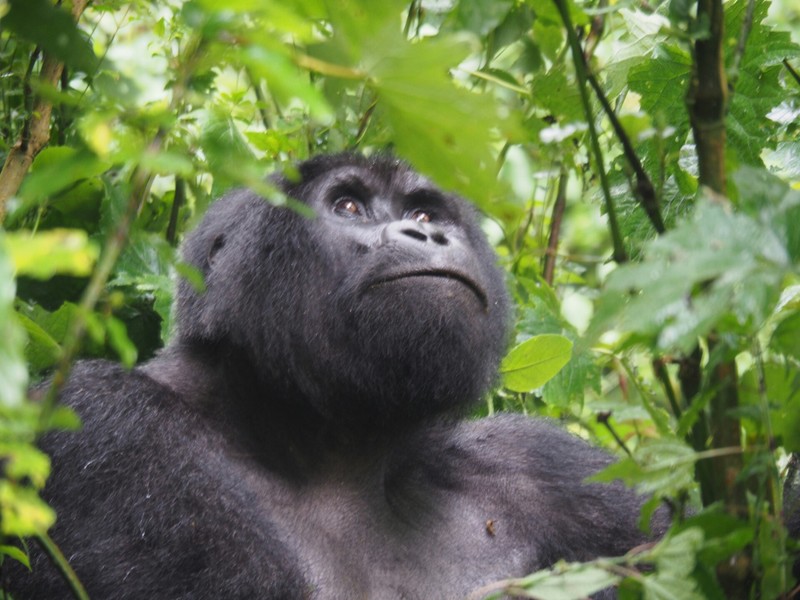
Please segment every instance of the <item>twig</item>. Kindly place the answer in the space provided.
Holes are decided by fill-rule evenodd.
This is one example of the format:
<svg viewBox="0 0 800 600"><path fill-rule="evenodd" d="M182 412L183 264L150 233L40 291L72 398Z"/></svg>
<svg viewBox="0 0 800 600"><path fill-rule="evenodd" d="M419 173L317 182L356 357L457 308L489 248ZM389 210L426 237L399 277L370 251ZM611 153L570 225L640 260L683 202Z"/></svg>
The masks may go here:
<svg viewBox="0 0 800 600"><path fill-rule="evenodd" d="M166 239L169 244L174 246L177 238L177 223L180 209L185 202L186 196L186 181L181 177L175 177L175 187L173 200L171 208L170 217L166 233Z"/></svg>
<svg viewBox="0 0 800 600"><path fill-rule="evenodd" d="M737 45L732 58L731 68L729 69L731 86L734 87L739 75L739 69L746 47L747 40L752 29L753 23L755 4L755 0L748 0L746 11L741 27Z"/></svg>
<svg viewBox="0 0 800 600"><path fill-rule="evenodd" d="M607 99L604 92L591 71L585 66L587 80L592 87L618 138L622 144L625 157L633 170L636 178L636 184L632 189L656 231L660 234L665 233L665 226L662 219L654 187L637 154L627 134L621 124L616 114Z"/></svg>
<svg viewBox="0 0 800 600"><path fill-rule="evenodd" d="M628 257L624 247L621 233L617 219L616 212L611 196L610 187L605 169L603 156L586 87L586 71L583 59L583 53L574 30L568 8L564 0L554 0L565 27L572 54L578 81L578 86L589 130L591 143L597 171L603 193L613 246L613 258L618 263L626 262Z"/></svg>
<svg viewBox="0 0 800 600"><path fill-rule="evenodd" d="M370 103L370 104L362 116L359 121L359 126L353 147L359 146L367 130L373 113L378 103L377 98Z"/></svg>
<svg viewBox="0 0 800 600"><path fill-rule="evenodd" d="M558 187L551 217L548 243L544 258L543 278L552 288L558 247L560 239L560 231L566 204L566 190L568 178L566 171L562 169L559 179Z"/></svg>
<svg viewBox="0 0 800 600"><path fill-rule="evenodd" d="M800 85L800 74L792 67L787 59L783 59L782 63L792 76L797 84Z"/></svg>
<svg viewBox="0 0 800 600"><path fill-rule="evenodd" d="M421 12L421 8L419 5L419 0L412 0L409 6L406 21L404 25L404 36L408 38L411 28L411 23L415 17L418 19Z"/></svg>
<svg viewBox="0 0 800 600"><path fill-rule="evenodd" d="M35 538L41 547L61 573L71 590L74 597L78 600L89 600L89 597L79 578L60 549L46 532L35 536Z"/></svg>
<svg viewBox="0 0 800 600"><path fill-rule="evenodd" d="M245 68L245 74L249 80L257 100L257 109L263 125L266 130L270 130L270 120L266 110L267 101L261 89L259 81L254 76L250 68Z"/></svg>
<svg viewBox="0 0 800 600"><path fill-rule="evenodd" d="M661 383L667 396L668 400L673 411L673 415L679 419L683 413L679 404L663 357L653 358L652 364L655 374Z"/></svg>
<svg viewBox="0 0 800 600"><path fill-rule="evenodd" d="M606 428L615 440L621 449L632 459L634 458L630 450L611 424L610 419L612 413L608 411L598 413L596 417L598 422L606 427Z"/></svg>

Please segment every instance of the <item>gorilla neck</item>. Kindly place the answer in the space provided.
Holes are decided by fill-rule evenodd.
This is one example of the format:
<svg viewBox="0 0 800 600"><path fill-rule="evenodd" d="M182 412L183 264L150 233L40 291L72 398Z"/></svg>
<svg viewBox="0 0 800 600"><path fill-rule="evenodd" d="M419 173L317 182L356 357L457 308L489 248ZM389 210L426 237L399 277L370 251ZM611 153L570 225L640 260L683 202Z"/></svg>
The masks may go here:
<svg viewBox="0 0 800 600"><path fill-rule="evenodd" d="M228 439L235 439L243 451L255 457L268 467L293 478L311 475L333 462L367 456L379 457L387 454L394 445L418 428L418 422L395 422L383 427L375 423L344 424L335 422L321 415L290 381L264 381L250 364L235 352L226 352L217 347L204 347L200 345L173 344L141 368L146 374L174 392L184 402L195 407L216 428L236 434Z"/></svg>

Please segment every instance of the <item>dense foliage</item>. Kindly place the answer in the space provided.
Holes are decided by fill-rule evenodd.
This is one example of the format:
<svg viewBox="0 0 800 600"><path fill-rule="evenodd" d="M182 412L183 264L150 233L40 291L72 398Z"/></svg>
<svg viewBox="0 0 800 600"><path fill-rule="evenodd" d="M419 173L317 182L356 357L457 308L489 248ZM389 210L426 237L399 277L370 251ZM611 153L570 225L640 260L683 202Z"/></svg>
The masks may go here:
<svg viewBox="0 0 800 600"><path fill-rule="evenodd" d="M648 511L666 502L674 511L674 526L662 542L621 557L558 568L488 590L547 598L578 598L616 582L622 598L778 597L792 589L791 549L784 527L783 481L795 473L788 453L800 451L800 15L790 2L699 0L609 3L605 0L419 0L405 1L123 0L0 0L0 159L0 515L0 559L26 562L25 543L40 543L74 577L47 531L57 517L38 495L49 474L49 458L36 449L36 438L51 428L79 428L78 418L55 402L56 393L78 356L109 356L131 365L151 357L170 335L172 279L186 276L202 287L197 274L177 260L176 245L213 199L231 186L250 185L275 202L285 202L267 183L264 175L319 152L392 150L441 185L473 199L487 216L485 228L501 256L517 306L516 346L503 364L504 387L488 400L483 411L518 410L555 417L624 458L600 478L620 478L654 495ZM29 398L28 387L52 372L54 378Z"/></svg>

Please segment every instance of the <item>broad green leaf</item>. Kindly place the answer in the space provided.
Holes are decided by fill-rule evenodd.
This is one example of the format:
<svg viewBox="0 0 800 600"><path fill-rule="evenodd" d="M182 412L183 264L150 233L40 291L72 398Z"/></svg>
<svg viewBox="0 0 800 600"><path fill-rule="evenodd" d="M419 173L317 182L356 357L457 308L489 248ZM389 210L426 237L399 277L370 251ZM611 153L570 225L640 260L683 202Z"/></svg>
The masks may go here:
<svg viewBox="0 0 800 600"><path fill-rule="evenodd" d="M90 44L82 32L76 25L67 11L46 0L7 0L9 9L0 23L3 29L8 29L39 46L73 67L90 74L94 72L97 63L97 59Z"/></svg>
<svg viewBox="0 0 800 600"><path fill-rule="evenodd" d="M136 348L128 336L124 323L112 315L106 318L105 324L108 335L109 343L117 353L123 365L127 367L131 367L135 364L138 352Z"/></svg>
<svg viewBox="0 0 800 600"><path fill-rule="evenodd" d="M517 590L524 590L526 597L534 598L540 600L581 600L596 592L611 587L620 581L621 577L607 570L593 564L571 564L559 563L551 570L540 571L513 583L514 597L518 596Z"/></svg>
<svg viewBox="0 0 800 600"><path fill-rule="evenodd" d="M55 364L61 356L61 348L56 340L44 329L40 325L24 314L18 313L17 316L21 324L25 329L27 333L28 342L26 346L26 358L32 371L39 372Z"/></svg>
<svg viewBox="0 0 800 600"><path fill-rule="evenodd" d="M703 546L704 538L703 532L698 528L689 528L679 533L668 536L656 545L647 555L646 561L655 560L656 568L655 573L640 580L646 600L704 600L697 588L697 584L691 576L697 561L697 555Z"/></svg>
<svg viewBox="0 0 800 600"><path fill-rule="evenodd" d="M489 2L482 0L463 0L456 5L454 16L458 25L479 35L484 36L500 24L514 4L513 0L496 0Z"/></svg>
<svg viewBox="0 0 800 600"><path fill-rule="evenodd" d="M800 312L794 312L781 321L773 332L770 344L772 349L783 354L800 360Z"/></svg>
<svg viewBox="0 0 800 600"><path fill-rule="evenodd" d="M0 454L4 459L4 469L7 477L14 480L28 479L35 488L41 489L50 473L50 460L49 456L31 444L25 443L6 443L0 442Z"/></svg>
<svg viewBox="0 0 800 600"><path fill-rule="evenodd" d="M299 69L284 53L258 45L252 45L241 49L237 52L236 57L242 64L247 66L253 74L264 79L271 90L282 103L289 104L294 101L300 100L307 108L311 117L321 122L330 122L334 113L328 103L317 87L312 84L308 77L308 73Z"/></svg>
<svg viewBox="0 0 800 600"><path fill-rule="evenodd" d="M521 310L521 318L518 324L518 339L545 333L563 335L573 342L572 356L568 363L545 384L542 393L542 400L549 405L565 408L569 406L582 406L587 388L600 392L600 370L591 349L584 344L578 343L579 335L561 314L561 308L559 300L550 286L534 284L526 290L528 295L524 300L520 300Z"/></svg>
<svg viewBox="0 0 800 600"><path fill-rule="evenodd" d="M467 39L451 37L412 44L402 41L390 48L383 48L384 55L376 57L369 69L370 85L378 95L378 109L392 129L394 142L399 153L420 170L430 175L444 188L461 192L480 205L485 204L495 188L494 159L491 144L496 135L493 131L514 129L510 122L499 117L495 106L488 95L470 92L456 86L448 74L473 48Z"/></svg>
<svg viewBox="0 0 800 600"><path fill-rule="evenodd" d="M763 363L764 397L760 389L759 375L754 367L742 375L740 386L740 401L742 405L756 408L758 417L757 425L762 425L769 417L774 434L779 442L790 452L800 452L800 374L790 362L784 364L770 360ZM763 414L763 408L767 408L769 414Z"/></svg>
<svg viewBox="0 0 800 600"><path fill-rule="evenodd" d="M44 533L54 524L56 515L52 508L45 503L33 488L21 486L5 479L0 479L0 532L5 535L24 537Z"/></svg>
<svg viewBox="0 0 800 600"><path fill-rule="evenodd" d="M16 546L4 545L0 545L0 555L4 555L17 561L24 565L27 569L31 569L28 555L22 550Z"/></svg>
<svg viewBox="0 0 800 600"><path fill-rule="evenodd" d="M610 482L618 479L629 485L635 485L642 493L666 495L677 494L692 486L696 453L685 442L676 439L662 438L644 441L634 452L633 457L625 457L607 467L592 477L591 481Z"/></svg>
<svg viewBox="0 0 800 600"><path fill-rule="evenodd" d="M98 256L97 246L89 240L85 231L79 230L55 229L32 234L25 232L12 232L6 234L6 246L18 274L46 280L56 274L66 274L84 276L89 274Z"/></svg>
<svg viewBox="0 0 800 600"><path fill-rule="evenodd" d="M729 145L735 152L740 162L753 165L761 165L762 152L768 148L775 148L778 138L779 124L766 115L786 100L786 90L780 83L785 71L781 62L800 56L800 47L793 43L789 31L777 31L764 22L768 18L769 2L755 2L747 41L738 72L730 74L734 91L732 95L726 122ZM730 47L734 46L741 30L748 3L744 0L736 0L727 4L725 10L725 29ZM728 52L727 56L729 69L735 52Z"/></svg>
<svg viewBox="0 0 800 600"><path fill-rule="evenodd" d="M264 167L259 163L233 119L227 116L214 115L204 127L200 140L210 170L214 176L214 184L213 195L219 195L234 185L248 185L264 178Z"/></svg>
<svg viewBox="0 0 800 600"><path fill-rule="evenodd" d="M570 360L573 344L569 339L561 335L553 334L543 334L534 337L513 348L502 362L500 370L504 380L504 386L513 391L522 392L528 392L540 387L553 377Z"/></svg>
<svg viewBox="0 0 800 600"><path fill-rule="evenodd" d="M644 261L618 268L609 277L606 290L601 297L589 333L591 338L613 323L620 331L634 333L643 340L651 340L659 349L687 351L694 347L697 338L715 327L739 333L753 333L770 314L780 292L780 283L789 270L789 257L785 244L772 228L745 215L734 213L728 206L712 201L701 202L692 218L646 246Z"/></svg>
<svg viewBox="0 0 800 600"><path fill-rule="evenodd" d="M82 179L95 177L109 168L110 164L105 161L101 160L91 153L64 146L51 146L44 149L35 159L29 176L24 181L20 191L21 196L26 200L38 202L43 200L64 189Z"/></svg>

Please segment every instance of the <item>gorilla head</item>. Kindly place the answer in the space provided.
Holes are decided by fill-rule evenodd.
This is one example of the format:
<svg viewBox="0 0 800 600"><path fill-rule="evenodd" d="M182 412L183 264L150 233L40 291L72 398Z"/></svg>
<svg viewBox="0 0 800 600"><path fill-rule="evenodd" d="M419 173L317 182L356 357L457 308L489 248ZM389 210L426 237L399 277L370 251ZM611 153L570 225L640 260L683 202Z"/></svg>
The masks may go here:
<svg viewBox="0 0 800 600"><path fill-rule="evenodd" d="M269 400L311 410L323 420L342 426L381 428L410 425L435 415L464 409L479 399L491 385L505 345L509 303L494 256L476 222L476 212L462 199L443 192L394 157L325 156L300 164L298 178L277 181L284 193L313 209L313 218L286 207L276 207L249 191L234 192L213 205L200 227L184 243L184 259L202 271L207 289L200 293L184 281L178 286L178 342L185 346L210 347L253 375L248 394L257 395L253 385Z"/></svg>

